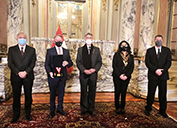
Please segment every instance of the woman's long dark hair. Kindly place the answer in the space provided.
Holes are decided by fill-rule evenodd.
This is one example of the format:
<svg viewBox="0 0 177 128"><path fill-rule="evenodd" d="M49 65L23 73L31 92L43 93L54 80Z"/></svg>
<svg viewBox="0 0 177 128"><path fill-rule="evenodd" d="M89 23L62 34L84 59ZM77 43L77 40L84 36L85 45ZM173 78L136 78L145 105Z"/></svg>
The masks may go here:
<svg viewBox="0 0 177 128"><path fill-rule="evenodd" d="M131 52L131 48L128 42L124 40L120 42L118 47L118 51L116 52L121 53L121 44L125 42L126 43L128 47L128 52L127 50L128 54L129 54L133 53Z"/></svg>

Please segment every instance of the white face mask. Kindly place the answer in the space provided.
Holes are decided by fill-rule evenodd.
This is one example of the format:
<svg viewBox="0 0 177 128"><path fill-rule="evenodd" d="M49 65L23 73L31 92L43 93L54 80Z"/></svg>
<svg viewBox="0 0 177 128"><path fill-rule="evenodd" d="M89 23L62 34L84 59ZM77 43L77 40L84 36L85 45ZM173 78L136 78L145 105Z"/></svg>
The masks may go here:
<svg viewBox="0 0 177 128"><path fill-rule="evenodd" d="M86 42L89 46L92 42L90 39L87 39Z"/></svg>

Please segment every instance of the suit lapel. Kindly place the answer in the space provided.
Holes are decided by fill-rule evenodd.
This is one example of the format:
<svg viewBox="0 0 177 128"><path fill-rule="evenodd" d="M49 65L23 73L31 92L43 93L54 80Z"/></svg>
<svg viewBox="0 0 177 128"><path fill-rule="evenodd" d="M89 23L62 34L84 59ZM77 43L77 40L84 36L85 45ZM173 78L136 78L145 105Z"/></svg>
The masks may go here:
<svg viewBox="0 0 177 128"><path fill-rule="evenodd" d="M160 56L159 59L160 61L164 55L165 51L164 53L164 47L162 45L161 50Z"/></svg>
<svg viewBox="0 0 177 128"><path fill-rule="evenodd" d="M24 59L23 58L22 56L18 45L16 45L15 50L20 59Z"/></svg>
<svg viewBox="0 0 177 128"><path fill-rule="evenodd" d="M53 49L55 55L58 55L57 51L55 46L53 47L54 51Z"/></svg>
<svg viewBox="0 0 177 128"><path fill-rule="evenodd" d="M158 60L155 48L155 45L153 48L153 53L151 54L155 55L156 60Z"/></svg>
<svg viewBox="0 0 177 128"><path fill-rule="evenodd" d="M23 57L22 57L24 60L25 56L27 56L28 52L29 52L29 48L27 44L25 50Z"/></svg>
<svg viewBox="0 0 177 128"><path fill-rule="evenodd" d="M95 59L96 50L94 46L92 46L93 49L91 55L91 57L92 65Z"/></svg>
<svg viewBox="0 0 177 128"><path fill-rule="evenodd" d="M66 50L63 48L62 47L63 51L63 60L66 60L65 55L66 57Z"/></svg>

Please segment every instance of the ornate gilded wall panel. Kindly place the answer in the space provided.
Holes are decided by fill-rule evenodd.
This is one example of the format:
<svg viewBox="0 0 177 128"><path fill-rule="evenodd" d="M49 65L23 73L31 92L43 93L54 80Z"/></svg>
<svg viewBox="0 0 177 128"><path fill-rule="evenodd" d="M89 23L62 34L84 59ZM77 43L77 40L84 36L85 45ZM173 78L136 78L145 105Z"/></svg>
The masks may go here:
<svg viewBox="0 0 177 128"><path fill-rule="evenodd" d="M83 9L82 4L72 4L71 15L71 34L72 38L76 38L78 39L82 38L82 27L83 15L83 11L82 11Z"/></svg>
<svg viewBox="0 0 177 128"><path fill-rule="evenodd" d="M56 20L56 31L58 28L60 24L60 26L61 30L63 34L63 36L68 37L68 26L69 12L69 5L66 3L58 2L56 5L56 13L57 11L56 15L57 13Z"/></svg>

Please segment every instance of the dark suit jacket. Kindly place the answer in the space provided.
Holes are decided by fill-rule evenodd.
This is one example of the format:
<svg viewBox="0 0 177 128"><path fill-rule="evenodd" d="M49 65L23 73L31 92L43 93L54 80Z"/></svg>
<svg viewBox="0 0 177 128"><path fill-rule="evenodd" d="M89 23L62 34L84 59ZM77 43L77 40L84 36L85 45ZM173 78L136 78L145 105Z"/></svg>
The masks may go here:
<svg viewBox="0 0 177 128"><path fill-rule="evenodd" d="M146 65L148 69L148 79L156 80L158 79L163 80L167 80L169 79L169 75L168 70L170 68L171 64L171 53L169 48L162 46L161 51L160 57L158 60L157 57L155 49L155 45L154 47L148 49L146 53L145 62ZM162 74L161 76L157 76L155 72L158 69L164 69Z"/></svg>
<svg viewBox="0 0 177 128"><path fill-rule="evenodd" d="M25 77L31 80L34 80L34 74L33 69L35 65L36 59L36 54L35 49L27 45L26 46L25 52L23 58L22 56L18 45L10 47L9 46L8 57L8 65L11 70L11 81L17 81L20 77L19 78L18 73L21 71L26 71L27 73L27 77Z"/></svg>
<svg viewBox="0 0 177 128"><path fill-rule="evenodd" d="M113 74L111 75L119 77L121 74L125 74L128 78L131 78L131 75L134 69L134 59L133 55L130 55L129 59L128 60L128 64L123 71L124 64L121 56L120 53L116 52L114 55L112 64L113 70Z"/></svg>
<svg viewBox="0 0 177 128"><path fill-rule="evenodd" d="M48 75L49 77L49 73L52 72L52 69L55 68L53 62L53 56L58 55L55 47L52 48L48 49L47 50L47 51L45 63L45 68ZM70 57L69 50L68 50L64 48L63 49L63 61L67 61L68 63L67 67L69 68L70 67L74 64L73 63ZM66 67L63 67L63 77L66 77L67 75L67 71Z"/></svg>
<svg viewBox="0 0 177 128"><path fill-rule="evenodd" d="M93 68L97 71L96 72L91 74L90 78L93 79L97 80L95 79L97 79L97 74L99 70L101 67L102 63L102 59L99 48L94 46L93 45L92 56L91 55L92 66L91 64L92 68ZM82 54L83 47L79 47L81 48L78 48L77 58L76 61L77 67L80 71L80 76L83 76L85 74L84 71L86 69L83 65Z"/></svg>

